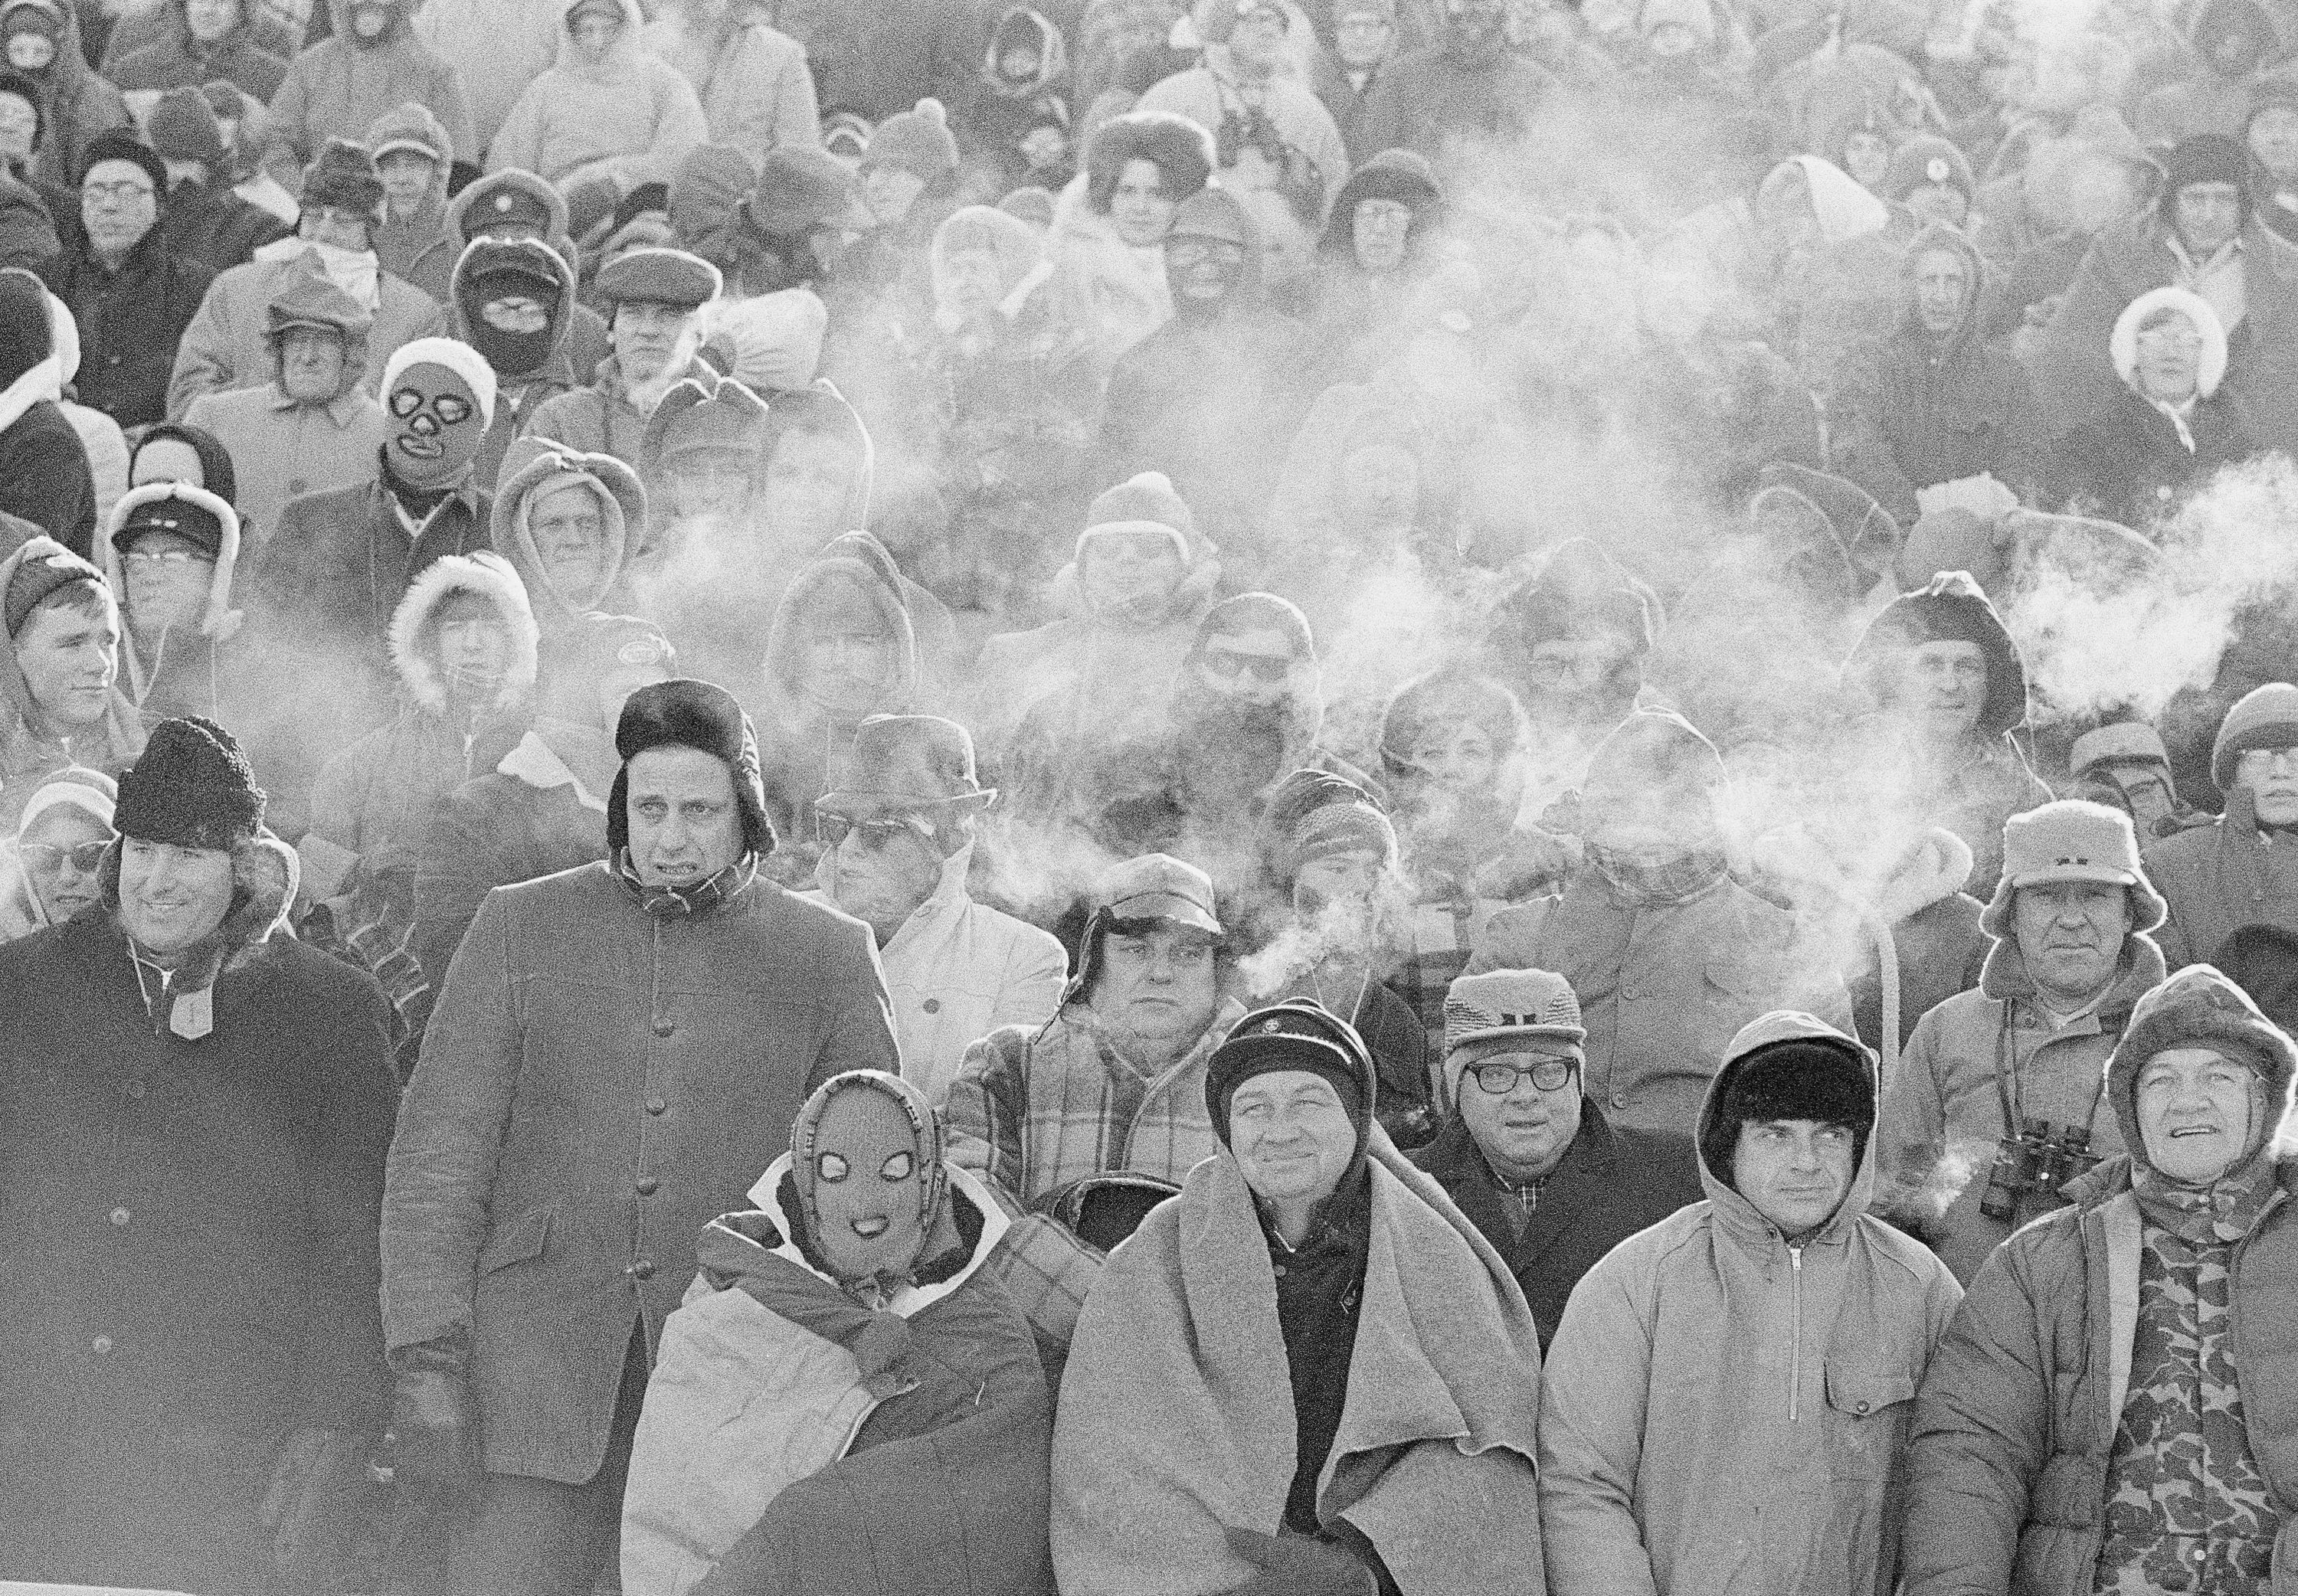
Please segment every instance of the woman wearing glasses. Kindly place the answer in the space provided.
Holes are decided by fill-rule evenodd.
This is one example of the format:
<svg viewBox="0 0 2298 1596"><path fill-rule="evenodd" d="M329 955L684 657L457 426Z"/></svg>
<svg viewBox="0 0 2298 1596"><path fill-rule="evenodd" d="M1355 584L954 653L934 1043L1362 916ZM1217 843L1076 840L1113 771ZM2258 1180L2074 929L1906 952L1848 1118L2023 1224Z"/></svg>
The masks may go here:
<svg viewBox="0 0 2298 1596"><path fill-rule="evenodd" d="M2045 506L2111 519L2145 532L2221 466L2255 452L2255 445L2232 401L2219 391L2228 363L2228 337L2219 317L2206 300L2186 289L2161 286L2139 296L2122 311L2112 330L2109 351L2123 388L2107 415L2075 428L2058 445L2046 479Z"/></svg>
<svg viewBox="0 0 2298 1596"><path fill-rule="evenodd" d="M1410 1156L1442 1186L1509 1267L1526 1296L1544 1352L1578 1280L1616 1244L1702 1196L1690 1140L1676 1134L1612 1129L1582 1089L1583 1030L1577 999L1563 977L1537 970L1498 970L1455 980L1445 1000L1445 1048L1442 1073L1450 1116L1435 1141Z"/></svg>
<svg viewBox="0 0 2298 1596"><path fill-rule="evenodd" d="M97 900L100 863L112 840L116 785L109 775L80 766L64 766L44 780L30 794L11 846L0 847L0 941L13 940L49 925L62 923Z"/></svg>

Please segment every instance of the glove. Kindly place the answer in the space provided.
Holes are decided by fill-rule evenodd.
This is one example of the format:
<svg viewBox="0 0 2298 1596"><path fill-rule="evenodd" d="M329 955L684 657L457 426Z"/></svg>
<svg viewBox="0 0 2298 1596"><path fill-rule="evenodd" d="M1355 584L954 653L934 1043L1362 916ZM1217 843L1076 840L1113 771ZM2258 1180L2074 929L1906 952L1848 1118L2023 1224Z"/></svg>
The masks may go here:
<svg viewBox="0 0 2298 1596"><path fill-rule="evenodd" d="M1224 1532L1230 1551L1256 1566L1257 1573L1229 1596L1376 1596L1377 1582L1370 1568L1343 1546L1326 1540L1295 1535L1272 1535L1229 1526Z"/></svg>
<svg viewBox="0 0 2298 1596"><path fill-rule="evenodd" d="M467 1373L467 1341L459 1335L393 1351L388 1357L394 1375L391 1443L394 1485L416 1495L432 1499L465 1499L475 1490L480 1474L480 1419Z"/></svg>
<svg viewBox="0 0 2298 1596"><path fill-rule="evenodd" d="M356 1551L379 1504L380 1489L368 1474L367 1436L357 1432L306 1427L289 1434L278 1449L268 1489L259 1509L260 1523L271 1534L274 1563L284 1592L329 1593L366 1587L353 1571Z"/></svg>

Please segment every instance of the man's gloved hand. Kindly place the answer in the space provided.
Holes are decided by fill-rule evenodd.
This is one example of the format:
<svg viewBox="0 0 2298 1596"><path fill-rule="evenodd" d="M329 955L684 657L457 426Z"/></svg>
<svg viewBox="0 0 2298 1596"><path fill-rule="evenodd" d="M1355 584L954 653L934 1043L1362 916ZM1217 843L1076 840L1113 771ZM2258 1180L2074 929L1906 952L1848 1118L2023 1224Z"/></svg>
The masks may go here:
<svg viewBox="0 0 2298 1596"><path fill-rule="evenodd" d="M393 1375L391 1443L393 1484L412 1496L460 1500L475 1492L480 1475L480 1418L467 1377L468 1345L467 1336L459 1335L393 1350L387 1355Z"/></svg>
<svg viewBox="0 0 2298 1596"><path fill-rule="evenodd" d="M269 1486L259 1510L260 1525L271 1534L274 1562L283 1590L302 1596L324 1596L367 1586L354 1570L359 1547L379 1504L380 1491L368 1473L368 1437L362 1433L314 1427L293 1431L279 1445Z"/></svg>
<svg viewBox="0 0 2298 1596"><path fill-rule="evenodd" d="M1312 1537L1269 1534L1232 1526L1224 1531L1230 1551L1257 1567L1258 1572L1229 1596L1376 1596L1377 1582L1370 1568L1343 1545Z"/></svg>

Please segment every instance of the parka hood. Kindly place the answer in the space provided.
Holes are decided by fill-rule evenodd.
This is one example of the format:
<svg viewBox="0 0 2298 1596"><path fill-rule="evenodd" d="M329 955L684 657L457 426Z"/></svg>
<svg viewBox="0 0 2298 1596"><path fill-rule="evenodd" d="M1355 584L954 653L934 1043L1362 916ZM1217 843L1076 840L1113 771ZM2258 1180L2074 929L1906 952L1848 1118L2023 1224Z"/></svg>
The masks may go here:
<svg viewBox="0 0 2298 1596"><path fill-rule="evenodd" d="M2132 1010L2129 1021L2106 1065L2106 1091L2134 1167L2148 1164L2134 1098L2137 1076L2146 1063L2163 1051L2184 1046L2209 1047L2253 1068L2261 1079L2267 1123L2258 1145L2269 1151L2286 1143L2293 1115L2293 1085L2298 1078L2298 1050L2288 1035L2269 1021L2241 988L2212 965L2188 965L2144 994Z"/></svg>
<svg viewBox="0 0 2298 1596"><path fill-rule="evenodd" d="M481 276L509 270L533 275L548 273L558 292L550 325L549 351L532 371L498 371L499 380L508 385L541 373L564 352L578 302L577 276L561 251L536 239L500 239L482 236L472 239L458 259L451 278L451 335L484 351L484 335L473 335L483 314L474 285Z"/></svg>
<svg viewBox="0 0 2298 1596"><path fill-rule="evenodd" d="M2130 1015L2141 997L2160 984L2168 973L2165 958L2158 943L2145 932L2129 932L2119 955L2115 975L2095 1010L2103 1024ZM2026 967L2015 937L1993 939L1983 963L1979 989L1985 996L1998 1001L2033 1000L2038 992Z"/></svg>
<svg viewBox="0 0 2298 1596"><path fill-rule="evenodd" d="M87 62L77 3L73 0L0 0L0 19L21 6L41 11L56 19L60 28L56 54L50 64L37 72L21 73L46 90L51 101L40 109L48 119L47 136L51 139L60 136L53 120L59 103L71 97L84 82L97 76Z"/></svg>
<svg viewBox="0 0 2298 1596"><path fill-rule="evenodd" d="M1779 164L1764 180L1763 188L1768 188L1790 169L1799 169L1804 174L1814 218L1823 241L1831 245L1842 244L1881 232L1890 220L1889 206L1831 162L1814 155L1798 154Z"/></svg>
<svg viewBox="0 0 2298 1596"><path fill-rule="evenodd" d="M992 93L1003 98L1025 99L1052 88L1068 73L1068 49L1060 28L1029 5L1008 5L997 18L985 48L980 69L981 82ZM1031 79L1019 85L1003 78L998 67L1004 53L1017 46L1032 49L1039 58L1039 68Z"/></svg>
<svg viewBox="0 0 2298 1596"><path fill-rule="evenodd" d="M1809 1042L1825 1045L1808 1055L1828 1060L1823 1068L1840 1071L1840 1079L1825 1083L1848 1103L1864 1105L1864 1120L1856 1123L1864 1145L1849 1187L1835 1211L1810 1238L1817 1243L1841 1237L1867 1210L1873 1190L1874 1126L1881 1096L1874 1054L1858 1041L1809 1014L1776 1010L1742 1026L1727 1048L1724 1063L1710 1084L1700 1112L1697 1145L1702 1187L1721 1224L1746 1236L1769 1236L1776 1228L1732 1186L1730 1168L1716 1170L1710 1159L1710 1145L1720 1138L1729 1095L1754 1056L1786 1042Z"/></svg>
<svg viewBox="0 0 2298 1596"><path fill-rule="evenodd" d="M846 439L859 450L862 465L847 500L844 525L849 532L867 529L874 471L874 445L860 416L829 379L819 376L804 389L775 394L766 422L765 458L770 463L782 438L789 433L808 431L830 434Z"/></svg>
<svg viewBox="0 0 2298 1596"><path fill-rule="evenodd" d="M543 572L531 530L531 505L538 489L547 483L554 487L583 486L597 496L604 511L609 558L601 593L611 591L633 546L644 536L648 514L646 495L636 473L617 457L552 448L531 459L498 489L492 504L490 534L492 549L515 572L538 624L547 620L553 633L571 627L591 610L580 609L558 592Z"/></svg>
<svg viewBox="0 0 2298 1596"><path fill-rule="evenodd" d="M136 443L130 457L131 475L135 456L156 441L176 441L192 450L201 463L203 486L227 502L236 502L236 468L229 454L219 440L204 430L172 421L161 421L146 429Z"/></svg>
<svg viewBox="0 0 2298 1596"><path fill-rule="evenodd" d="M1925 225L1908 244L1901 261L1901 284L1905 298L1902 330L1912 335L1927 338L1931 336L1922 324L1915 299L1915 281L1919 262L1924 254L1944 249L1962 258L1969 275L1960 318L1949 342L1959 345L1971 341L1979 333L1979 320L1974 312L1987 282L1988 265L1972 240L1961 229L1935 222Z"/></svg>
<svg viewBox="0 0 2298 1596"><path fill-rule="evenodd" d="M2021 655L1994 606L1968 574L1957 571L1938 574L1925 587L1897 598L1871 622L1846 664L1845 674L1881 704L1897 650L1930 641L1963 641L1978 643L1986 655L1988 669L1988 695L1973 732L1979 740L1991 743L2025 723L2028 715L2027 678Z"/></svg>
<svg viewBox="0 0 2298 1596"><path fill-rule="evenodd" d="M456 592L473 592L489 602L500 616L510 637L512 657L489 710L502 711L533 691L537 675L539 632L522 583L510 563L496 553L483 550L469 556L444 556L419 572L394 611L386 637L389 656L406 691L416 705L434 715L447 711L448 689L434 662L424 656L423 639L439 608Z"/></svg>
<svg viewBox="0 0 2298 1596"><path fill-rule="evenodd" d="M422 0L325 0L332 34L343 41L346 47L380 49L406 37L409 31L412 18ZM360 41L351 24L351 13L356 4L379 3L391 13L391 21L374 41Z"/></svg>
<svg viewBox="0 0 2298 1596"><path fill-rule="evenodd" d="M563 0L558 8L558 46L556 69L587 80L600 82L623 76L632 70L646 56L642 36L645 21L638 0L616 0L624 23L604 60L595 66L585 61L574 45L572 29L575 12L587 0Z"/></svg>
<svg viewBox="0 0 2298 1596"><path fill-rule="evenodd" d="M1352 260L1354 252L1353 231L1355 205L1367 199L1385 199L1406 205L1413 212L1407 252L1407 265L1418 265L1425 258L1431 240L1444 227L1446 209L1442 193L1426 160L1414 151L1390 148L1374 155L1349 177L1333 203L1318 245L1320 254Z"/></svg>
<svg viewBox="0 0 2298 1596"><path fill-rule="evenodd" d="M897 678L872 713L905 713L916 700L920 674L915 625L904 593L898 570L889 552L870 534L856 531L834 538L795 576L777 605L768 634L764 670L767 691L781 708L784 724L801 724L816 719L818 712L805 705L799 685L801 637L807 610L832 583L852 583L866 594L897 641Z"/></svg>

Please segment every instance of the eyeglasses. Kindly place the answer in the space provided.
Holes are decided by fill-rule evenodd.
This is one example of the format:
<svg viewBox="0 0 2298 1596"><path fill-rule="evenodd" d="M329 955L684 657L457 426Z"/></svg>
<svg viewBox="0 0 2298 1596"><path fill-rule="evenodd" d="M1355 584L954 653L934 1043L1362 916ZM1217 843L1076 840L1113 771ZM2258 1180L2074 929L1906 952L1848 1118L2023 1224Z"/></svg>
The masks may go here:
<svg viewBox="0 0 2298 1596"><path fill-rule="evenodd" d="M1495 1061L1474 1066L1469 1071L1484 1093L1504 1096L1514 1090L1518 1079L1528 1076L1542 1091L1556 1091L1564 1088L1574 1078L1577 1066L1568 1059L1544 1059L1533 1065L1518 1066Z"/></svg>
<svg viewBox="0 0 2298 1596"><path fill-rule="evenodd" d="M934 832L923 819L915 815L900 815L875 821L861 821L830 812L816 810L815 829L818 839L832 847L839 847L851 836L858 836L864 851L876 851L907 833L930 838Z"/></svg>
<svg viewBox="0 0 2298 1596"><path fill-rule="evenodd" d="M94 873L99 869L104 855L111 845L111 838L87 841L68 848L32 843L20 844L19 853L27 866L33 873L44 876L58 873L66 859L79 873Z"/></svg>
<svg viewBox="0 0 2298 1596"><path fill-rule="evenodd" d="M214 564L213 558L199 551L175 549L166 550L131 549L123 556L128 561L149 565L178 566L196 563Z"/></svg>
<svg viewBox="0 0 2298 1596"><path fill-rule="evenodd" d="M1285 680L1294 666L1290 657L1277 657L1224 650L1211 650L1203 655L1203 667L1215 677L1234 681L1248 676L1263 684L1275 685Z"/></svg>
<svg viewBox="0 0 2298 1596"><path fill-rule="evenodd" d="M1170 256L1178 266L1193 266L1211 257L1230 266L1240 265L1245 257L1243 245L1227 240L1209 239L1190 235L1169 238L1166 247Z"/></svg>
<svg viewBox="0 0 2298 1596"><path fill-rule="evenodd" d="M2146 347L2184 352L2198 351L2202 347L2203 340L2200 335L2193 331L2164 327L2143 331L2137 336L2137 343Z"/></svg>
<svg viewBox="0 0 2298 1596"><path fill-rule="evenodd" d="M129 180L121 180L109 183L89 182L83 185L82 193L86 201L126 205L153 197L155 191L151 185Z"/></svg>
<svg viewBox="0 0 2298 1596"><path fill-rule="evenodd" d="M2269 748L2255 748L2244 750L2239 756L2237 768L2263 773L2287 770L2298 773L2298 746Z"/></svg>

